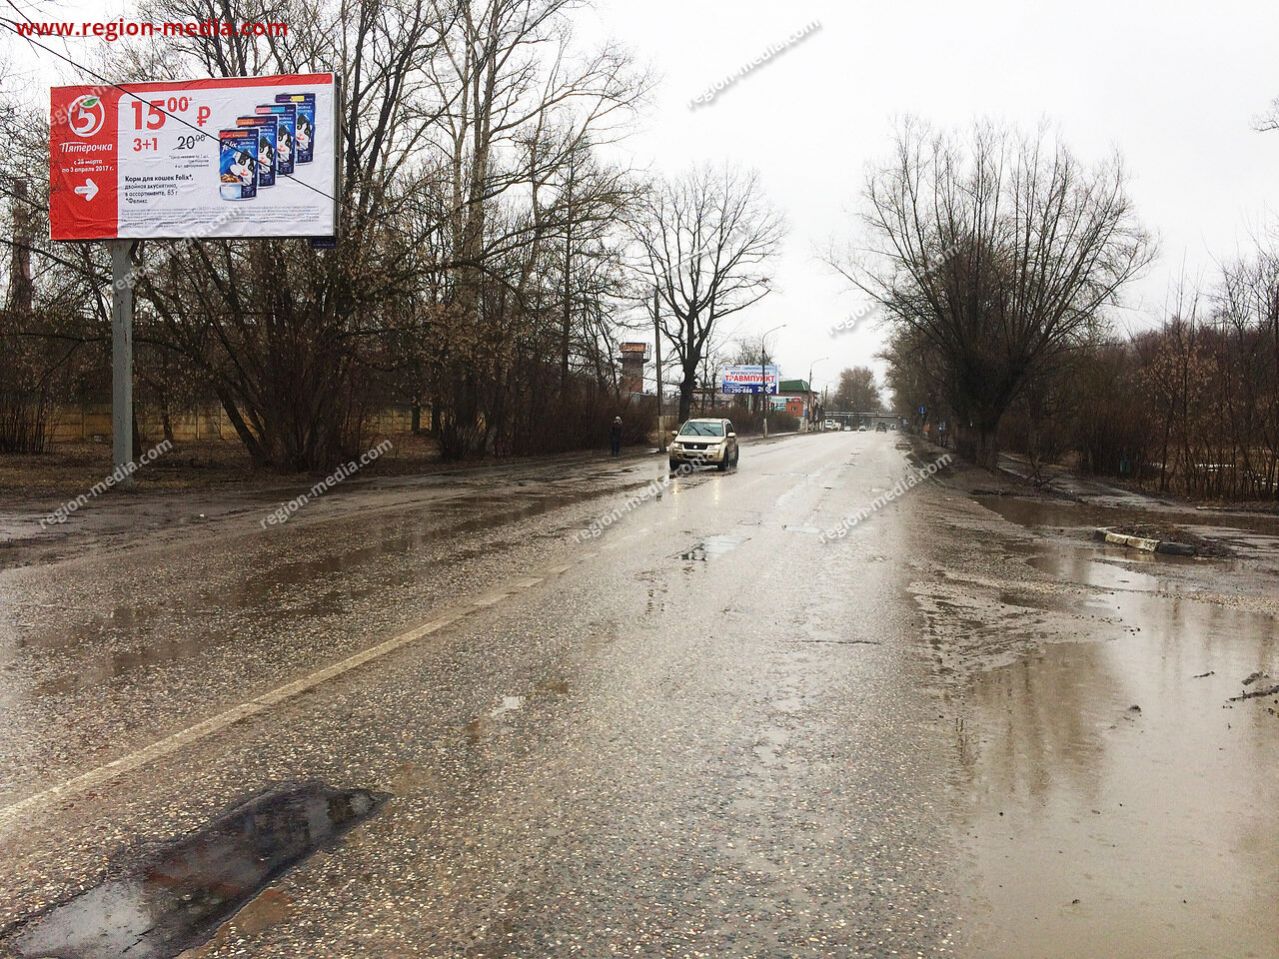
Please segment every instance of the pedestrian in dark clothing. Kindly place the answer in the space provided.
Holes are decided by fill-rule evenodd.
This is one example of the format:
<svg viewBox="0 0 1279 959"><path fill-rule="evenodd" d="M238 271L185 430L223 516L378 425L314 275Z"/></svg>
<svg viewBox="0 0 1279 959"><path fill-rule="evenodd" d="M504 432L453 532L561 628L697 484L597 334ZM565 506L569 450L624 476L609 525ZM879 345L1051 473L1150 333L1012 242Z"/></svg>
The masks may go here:
<svg viewBox="0 0 1279 959"><path fill-rule="evenodd" d="M623 422L621 416L616 416L611 426L610 431L611 455L616 456L620 456L620 452L622 440Z"/></svg>

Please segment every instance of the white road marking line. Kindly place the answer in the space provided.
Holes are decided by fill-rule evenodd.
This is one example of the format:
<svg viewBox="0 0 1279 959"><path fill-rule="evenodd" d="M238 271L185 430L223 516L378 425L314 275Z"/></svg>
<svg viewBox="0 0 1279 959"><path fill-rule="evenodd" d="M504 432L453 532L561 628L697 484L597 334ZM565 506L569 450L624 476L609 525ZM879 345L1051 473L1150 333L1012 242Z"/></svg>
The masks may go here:
<svg viewBox="0 0 1279 959"><path fill-rule="evenodd" d="M455 611L445 613L381 643L233 707L140 749L111 761L55 786L43 790L0 809L0 823L7 823L32 807L99 786L224 730L363 665L383 657L454 623L475 611L516 595L545 581L547 576L529 576L512 582L502 589ZM562 564L547 571L547 575L558 575L576 564Z"/></svg>

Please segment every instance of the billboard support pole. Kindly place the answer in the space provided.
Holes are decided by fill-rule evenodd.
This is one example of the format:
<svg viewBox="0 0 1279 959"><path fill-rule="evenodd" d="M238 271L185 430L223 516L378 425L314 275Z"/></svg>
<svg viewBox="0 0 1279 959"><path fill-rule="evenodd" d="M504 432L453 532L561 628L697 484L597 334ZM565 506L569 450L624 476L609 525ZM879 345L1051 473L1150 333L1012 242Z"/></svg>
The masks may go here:
<svg viewBox="0 0 1279 959"><path fill-rule="evenodd" d="M133 241L125 240L109 241L112 264L112 434L113 464L118 478L117 485L129 488L134 484L127 467L133 460L133 267L129 252Z"/></svg>

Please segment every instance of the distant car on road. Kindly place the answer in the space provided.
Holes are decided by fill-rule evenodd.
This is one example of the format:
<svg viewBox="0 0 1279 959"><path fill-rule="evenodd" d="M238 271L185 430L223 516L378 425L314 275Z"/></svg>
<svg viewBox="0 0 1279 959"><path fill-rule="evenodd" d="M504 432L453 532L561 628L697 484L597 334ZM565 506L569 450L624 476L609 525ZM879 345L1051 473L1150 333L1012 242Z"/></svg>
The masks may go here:
<svg viewBox="0 0 1279 959"><path fill-rule="evenodd" d="M730 420L712 419L691 419L682 424L668 450L670 470L675 471L683 464L702 465L715 464L720 471L737 465L740 454L736 432Z"/></svg>
<svg viewBox="0 0 1279 959"><path fill-rule="evenodd" d="M888 432L888 427L886 423L881 422L876 424L876 432Z"/></svg>
<svg viewBox="0 0 1279 959"><path fill-rule="evenodd" d="M864 423L858 426L858 432L867 432L867 427Z"/></svg>
<svg viewBox="0 0 1279 959"><path fill-rule="evenodd" d="M832 419L828 419L823 422L822 429L825 430L838 430L839 426L838 422Z"/></svg>
<svg viewBox="0 0 1279 959"><path fill-rule="evenodd" d="M852 427L848 423L844 423L842 427L842 431L852 431Z"/></svg>

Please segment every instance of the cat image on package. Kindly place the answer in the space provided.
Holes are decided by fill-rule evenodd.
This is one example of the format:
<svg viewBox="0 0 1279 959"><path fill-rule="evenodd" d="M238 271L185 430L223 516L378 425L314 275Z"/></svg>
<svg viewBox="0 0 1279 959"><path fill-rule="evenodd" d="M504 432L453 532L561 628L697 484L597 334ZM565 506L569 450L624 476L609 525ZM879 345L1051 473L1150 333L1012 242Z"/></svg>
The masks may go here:
<svg viewBox="0 0 1279 959"><path fill-rule="evenodd" d="M297 110L295 163L311 163L314 157L316 105L316 97L314 93L297 94L292 92L276 95L276 104L294 104Z"/></svg>
<svg viewBox="0 0 1279 959"><path fill-rule="evenodd" d="M258 187L269 187L275 185L275 174L277 163L277 149L279 126L279 119L274 116L258 116L243 116L236 119L236 127L256 130L258 137Z"/></svg>
<svg viewBox="0 0 1279 959"><path fill-rule="evenodd" d="M260 116L275 116L278 121L278 131L276 155L277 159L276 174L287 176L294 172L297 116L296 104L272 104L256 106L255 113Z"/></svg>
<svg viewBox="0 0 1279 959"><path fill-rule="evenodd" d="M256 129L237 128L219 131L220 152L219 161L219 188L221 198L227 200L241 200L256 197L259 137Z"/></svg>

